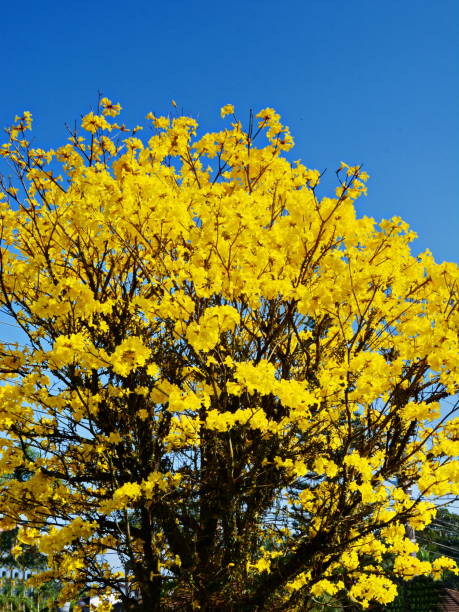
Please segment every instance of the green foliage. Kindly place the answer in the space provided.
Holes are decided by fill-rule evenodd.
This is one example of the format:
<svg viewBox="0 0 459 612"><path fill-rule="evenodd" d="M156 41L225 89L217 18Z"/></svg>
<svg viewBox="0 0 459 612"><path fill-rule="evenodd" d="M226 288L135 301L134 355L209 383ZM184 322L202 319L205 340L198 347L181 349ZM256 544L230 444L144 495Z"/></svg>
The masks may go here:
<svg viewBox="0 0 459 612"><path fill-rule="evenodd" d="M418 539L423 551L432 558L436 558L440 556L449 557L459 562L459 515L444 509L440 509L433 523L425 530L417 535ZM450 587L459 590L459 577L451 573L447 578L447 582Z"/></svg>
<svg viewBox="0 0 459 612"><path fill-rule="evenodd" d="M24 581L7 578L0 579L0 611L4 612L8 611L13 612L43 612L47 610L55 609L56 601L59 588L55 582L37 589L32 589L28 588Z"/></svg>
<svg viewBox="0 0 459 612"><path fill-rule="evenodd" d="M18 528L13 529L0 532L0 566L9 569L33 570L44 569L46 566L46 556L40 553L35 546L22 545L23 553L19 555L15 558L12 553L12 549L16 545L17 539Z"/></svg>
<svg viewBox="0 0 459 612"><path fill-rule="evenodd" d="M410 581L402 583L398 586L399 593L396 599L384 608L384 610L395 612L432 612L437 609L442 597L444 586L442 582L435 582L431 577L419 576Z"/></svg>
<svg viewBox="0 0 459 612"><path fill-rule="evenodd" d="M398 585L398 595L396 599L383 609L395 612L431 612L438 607L446 588L459 590L459 576L449 572L444 574L443 579L435 582L431 577L419 576L408 582L401 581ZM435 519L428 528L416 534L416 538L420 546L418 557L422 560L431 562L442 555L459 561L459 516L443 508L438 511Z"/></svg>

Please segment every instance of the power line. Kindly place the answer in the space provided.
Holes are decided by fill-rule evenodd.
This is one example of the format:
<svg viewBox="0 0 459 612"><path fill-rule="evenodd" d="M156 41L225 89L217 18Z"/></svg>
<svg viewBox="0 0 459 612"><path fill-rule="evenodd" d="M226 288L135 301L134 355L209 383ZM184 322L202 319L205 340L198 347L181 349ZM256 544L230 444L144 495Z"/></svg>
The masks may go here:
<svg viewBox="0 0 459 612"><path fill-rule="evenodd" d="M444 519L436 518L431 522L442 524L446 526L455 528L459 530L459 522L454 523L446 520Z"/></svg>
<svg viewBox="0 0 459 612"><path fill-rule="evenodd" d="M440 523L436 521L433 521L430 526L439 531L442 531L448 533L459 536L459 526L448 525L443 523Z"/></svg>
<svg viewBox="0 0 459 612"><path fill-rule="evenodd" d="M16 328L20 328L21 327L17 324L14 324L3 321L0 321L0 324L5 325Z"/></svg>
<svg viewBox="0 0 459 612"><path fill-rule="evenodd" d="M451 547L447 545L428 539L421 536L417 536L419 540L423 541L429 544L431 544L450 550L454 551L459 557L459 549L454 547Z"/></svg>

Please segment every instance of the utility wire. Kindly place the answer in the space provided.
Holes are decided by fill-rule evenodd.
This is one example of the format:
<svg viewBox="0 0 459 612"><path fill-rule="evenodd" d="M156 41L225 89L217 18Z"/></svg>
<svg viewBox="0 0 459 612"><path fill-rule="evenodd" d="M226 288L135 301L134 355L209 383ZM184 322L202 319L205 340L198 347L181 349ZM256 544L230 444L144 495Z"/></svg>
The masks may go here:
<svg viewBox="0 0 459 612"><path fill-rule="evenodd" d="M437 518L432 521L432 524L437 524L450 528L454 529L458 531L459 531L459 523L453 523L446 521L442 519L437 519Z"/></svg>
<svg viewBox="0 0 459 612"><path fill-rule="evenodd" d="M453 551L459 555L459 549L454 547L449 546L436 541L425 538L421 536L418 536L418 539L427 543L439 546L446 549Z"/></svg>

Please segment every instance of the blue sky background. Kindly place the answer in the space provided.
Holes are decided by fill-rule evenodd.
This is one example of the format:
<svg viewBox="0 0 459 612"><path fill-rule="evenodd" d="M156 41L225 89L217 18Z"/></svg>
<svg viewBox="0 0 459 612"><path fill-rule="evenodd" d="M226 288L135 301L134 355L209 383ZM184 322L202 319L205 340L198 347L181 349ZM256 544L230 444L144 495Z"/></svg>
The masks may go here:
<svg viewBox="0 0 459 612"><path fill-rule="evenodd" d="M363 163L370 176L369 197L358 202L358 212L378 218L401 215L420 236L413 249L417 252L429 247L438 260L458 261L459 213L459 4L458 0L400 1L277 0L217 2L208 0L161 2L154 1L68 2L24 0L21 4L5 0L2 4L2 54L0 124L5 127L19 111L31 110L35 118L36 145L53 147L62 144L66 136L64 127L96 105L99 90L126 109L122 117L130 126L142 122L148 111L164 114L172 110L170 99L176 100L180 110L198 118L204 130L222 127L218 109L227 102L235 104L240 119L247 119L250 108L275 107L292 130L296 143L291 159L302 159L307 166L327 171L324 194L333 192L335 170L341 160L354 164Z"/></svg>

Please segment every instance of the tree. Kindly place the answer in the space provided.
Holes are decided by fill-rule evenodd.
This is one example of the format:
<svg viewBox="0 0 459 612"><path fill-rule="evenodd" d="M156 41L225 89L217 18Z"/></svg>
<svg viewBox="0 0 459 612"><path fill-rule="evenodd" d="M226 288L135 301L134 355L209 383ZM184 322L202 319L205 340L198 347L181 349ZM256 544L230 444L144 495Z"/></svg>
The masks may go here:
<svg viewBox="0 0 459 612"><path fill-rule="evenodd" d="M19 610L39 609L56 598L59 591L59 586L50 582L33 590L26 587L26 580L31 573L46 569L46 556L39 552L35 545L18 545L18 526L12 529L0 530L0 609ZM0 479L0 485L6 481L13 479L17 482L24 482L32 473L30 469L26 469L22 466L17 466L11 474L1 474ZM27 448L27 454L33 460L37 455L33 449Z"/></svg>
<svg viewBox="0 0 459 612"><path fill-rule="evenodd" d="M229 104L221 110L234 121L222 131L197 137L194 118L148 116L154 131L148 140L114 121L121 108L105 98L82 121L83 134L69 129L70 142L51 152L30 146L26 136L32 121L28 112L17 118L1 151L17 178L2 181L0 280L2 313L20 328L25 346L4 342L1 352L0 422L3 433L1 468L7 474L18 466L33 472L28 481L11 480L0 486L1 527L20 525L19 538L49 556L43 579L63 582L62 601L74 598L87 586L102 597L114 592L130 609L305 610L344 594L360 606L391 601L397 592L390 576L436 575L455 563L444 558L423 562L410 554L416 547L405 535L406 524L419 531L435 517L435 497L458 494L459 420L452 418L458 383L458 267L451 263L436 264L428 251L416 257L409 251L414 234L399 217L379 222L355 215L354 200L364 193L367 176L360 166L341 164L335 197L318 197L320 173L284 157L294 142L273 109L263 109L244 130ZM123 571L107 562L106 553L118 554ZM32 461L27 449L35 449L39 456ZM385 560L396 555L390 571Z"/></svg>
<svg viewBox="0 0 459 612"><path fill-rule="evenodd" d="M19 547L17 557L15 547L17 543L17 537L18 529L0 531L0 568L9 568L11 575L14 569L20 569L22 576L28 570L44 569L46 566L46 557L38 552L32 547Z"/></svg>
<svg viewBox="0 0 459 612"><path fill-rule="evenodd" d="M418 576L408 582L398 581L398 594L395 600L382 609L404 612L431 612L431 610L443 609L446 605L445 599L448 595L448 588L457 591L459 584L459 579L457 575L447 571L442 575L438 575L434 578L427 576ZM459 550L458 545L458 533L459 517L445 508L440 508L434 520L417 538L420 544L419 559L432 561L442 556L448 557L457 562Z"/></svg>
<svg viewBox="0 0 459 612"><path fill-rule="evenodd" d="M17 547L17 542L18 528L4 530L0 530L0 568L8 568L12 576L13 569L20 569L22 576L28 570L44 569L46 566L46 557L42 554L34 546ZM24 482L31 474L30 470L26 469L22 466L17 466L10 475L3 473L0 477L0 485L6 481L13 479L16 482ZM37 455L33 449L27 448L27 452L32 461Z"/></svg>
<svg viewBox="0 0 459 612"><path fill-rule="evenodd" d="M435 519L418 537L421 549L429 559L433 559L443 556L451 558L457 562L459 559L459 515L444 508L440 508L437 513ZM456 575L449 575L446 580L449 587L459 591L459 577Z"/></svg>

